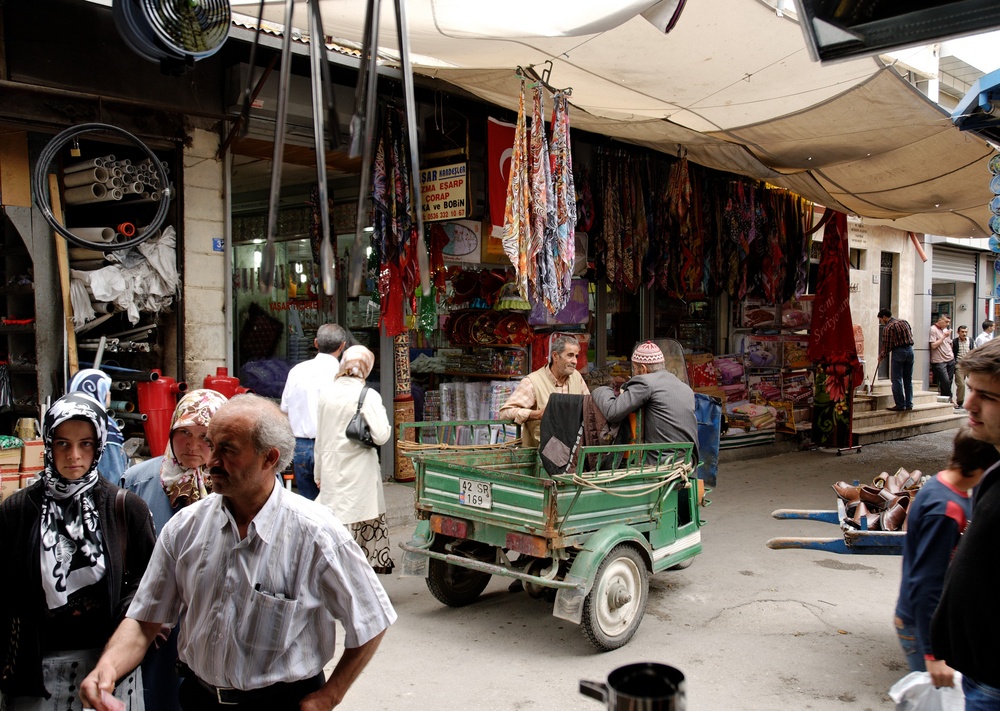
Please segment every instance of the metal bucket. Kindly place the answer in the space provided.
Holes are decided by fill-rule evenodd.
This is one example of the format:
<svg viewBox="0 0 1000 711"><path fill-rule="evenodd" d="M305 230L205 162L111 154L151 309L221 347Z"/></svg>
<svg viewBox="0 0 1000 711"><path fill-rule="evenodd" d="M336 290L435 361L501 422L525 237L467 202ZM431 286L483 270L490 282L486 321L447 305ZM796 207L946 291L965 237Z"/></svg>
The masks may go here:
<svg viewBox="0 0 1000 711"><path fill-rule="evenodd" d="M600 700L606 704L609 711L686 711L686 689L683 673L671 666L655 663L637 663L617 668L610 673L606 683L581 680L579 689L581 694Z"/></svg>

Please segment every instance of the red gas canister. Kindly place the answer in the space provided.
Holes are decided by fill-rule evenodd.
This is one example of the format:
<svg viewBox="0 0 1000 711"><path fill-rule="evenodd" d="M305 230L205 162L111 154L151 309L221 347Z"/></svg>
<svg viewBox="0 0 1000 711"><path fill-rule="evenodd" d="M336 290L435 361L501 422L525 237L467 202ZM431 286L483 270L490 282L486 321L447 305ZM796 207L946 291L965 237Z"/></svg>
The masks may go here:
<svg viewBox="0 0 1000 711"><path fill-rule="evenodd" d="M228 374L228 368L224 367L218 367L215 375L206 375L203 382L203 388L217 391L227 398L231 398L238 394L251 393L254 391L241 385L239 379Z"/></svg>
<svg viewBox="0 0 1000 711"><path fill-rule="evenodd" d="M147 415L147 419L144 423L144 429L151 456L159 456L164 454L169 438L169 426L177 401L177 394L187 392L187 383L177 382L168 376L163 376L159 370L153 369L150 373L150 381L137 383L138 406L140 413Z"/></svg>

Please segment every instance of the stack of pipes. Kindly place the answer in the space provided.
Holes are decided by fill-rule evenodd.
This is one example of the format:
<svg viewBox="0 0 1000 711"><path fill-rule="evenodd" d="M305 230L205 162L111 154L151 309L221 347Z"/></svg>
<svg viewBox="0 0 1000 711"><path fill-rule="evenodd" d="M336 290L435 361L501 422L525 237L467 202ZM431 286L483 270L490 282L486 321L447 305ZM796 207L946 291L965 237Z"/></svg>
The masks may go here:
<svg viewBox="0 0 1000 711"><path fill-rule="evenodd" d="M64 170L64 202L68 205L78 205L120 200L127 195L135 195L154 202L161 200L163 187L158 173L150 158L134 164L128 159L119 160L113 155L107 155L68 166ZM164 172L169 173L168 166L162 165Z"/></svg>

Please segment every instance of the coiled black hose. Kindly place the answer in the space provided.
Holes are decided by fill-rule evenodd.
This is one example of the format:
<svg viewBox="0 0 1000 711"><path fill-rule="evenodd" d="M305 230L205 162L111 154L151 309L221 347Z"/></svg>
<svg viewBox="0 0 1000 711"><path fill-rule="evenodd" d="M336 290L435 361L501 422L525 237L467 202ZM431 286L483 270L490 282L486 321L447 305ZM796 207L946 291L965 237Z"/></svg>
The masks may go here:
<svg viewBox="0 0 1000 711"><path fill-rule="evenodd" d="M157 156L140 139L123 129L109 124L97 123L86 123L66 129L55 136L41 151L32 176L32 191L36 205L52 228L75 246L108 252L126 249L142 243L158 231L166 219L172 192L166 170ZM163 186L157 211L149 225L138 230L135 237L126 241L110 244L85 240L70 231L57 221L51 207L51 198L47 177L54 161L64 147L82 135L97 132L116 134L140 149L149 159Z"/></svg>

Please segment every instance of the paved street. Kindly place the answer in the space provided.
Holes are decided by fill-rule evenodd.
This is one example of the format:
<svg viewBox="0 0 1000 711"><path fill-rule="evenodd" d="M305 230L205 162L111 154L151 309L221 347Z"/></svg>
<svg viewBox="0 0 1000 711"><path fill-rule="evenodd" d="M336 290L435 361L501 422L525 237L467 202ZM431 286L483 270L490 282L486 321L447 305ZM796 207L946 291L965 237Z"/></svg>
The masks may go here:
<svg viewBox="0 0 1000 711"><path fill-rule="evenodd" d="M840 530L828 524L774 520L769 515L775 508L832 508L836 499L829 485L840 479L870 480L878 472L900 467L936 472L947 460L953 431L864 447L861 453L839 456L830 452L799 452L721 466L711 505L704 509L704 552L688 570L660 574L651 580L649 605L642 626L628 646L610 653L596 654L578 627L551 616L551 605L507 590L508 579L494 579L478 603L458 610L442 606L430 595L422 579L384 579L399 616L375 658L352 690L343 709L364 709L600 709L600 704L577 693L578 679L603 680L613 668L640 660L676 665L687 676L689 708L695 711L802 709L893 709L886 691L906 671L891 621L901 570L899 557L838 555L812 551L772 551L764 545L771 536L835 536ZM395 526L393 544L408 536L413 527Z"/></svg>

